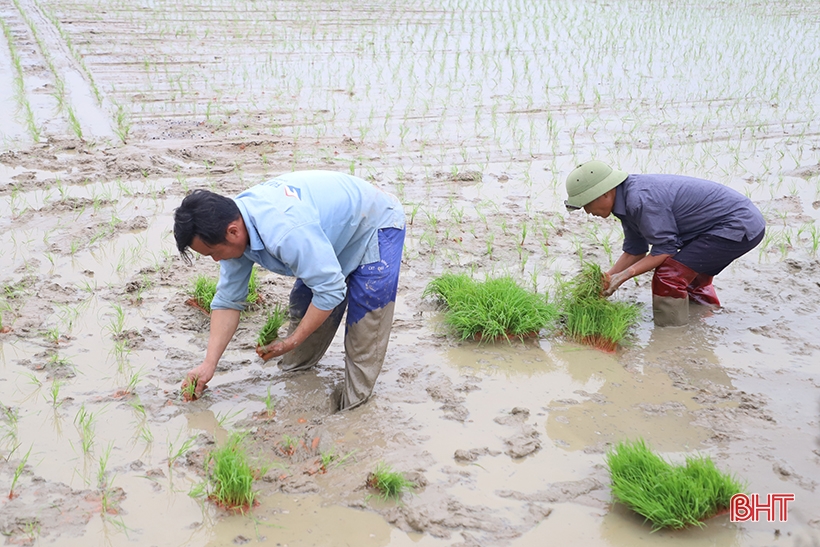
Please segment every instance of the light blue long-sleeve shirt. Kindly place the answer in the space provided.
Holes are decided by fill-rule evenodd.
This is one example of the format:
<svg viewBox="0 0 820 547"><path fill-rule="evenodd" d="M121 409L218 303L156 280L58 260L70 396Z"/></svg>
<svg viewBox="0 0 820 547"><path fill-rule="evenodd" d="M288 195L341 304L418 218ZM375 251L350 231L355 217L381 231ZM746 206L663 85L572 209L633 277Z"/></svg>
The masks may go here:
<svg viewBox="0 0 820 547"><path fill-rule="evenodd" d="M284 174L246 190L235 198L249 236L249 245L241 258L220 261L220 274L216 294L211 305L212 309L243 309L248 292L248 283L254 262L278 274L300 278L314 293L312 304L322 310L331 310L343 301L346 293L345 278L359 266L380 260L377 230L384 228L404 228L405 216L401 205L396 197L380 190L360 178L337 172L313 170Z"/></svg>

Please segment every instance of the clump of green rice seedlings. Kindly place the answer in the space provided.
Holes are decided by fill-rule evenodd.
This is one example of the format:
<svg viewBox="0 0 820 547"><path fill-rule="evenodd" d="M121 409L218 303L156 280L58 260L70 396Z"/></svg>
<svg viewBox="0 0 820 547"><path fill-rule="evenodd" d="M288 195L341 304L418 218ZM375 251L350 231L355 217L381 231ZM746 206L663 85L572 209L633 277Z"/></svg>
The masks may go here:
<svg viewBox="0 0 820 547"><path fill-rule="evenodd" d="M217 281L215 278L203 275L198 275L195 279L190 291L193 302L208 313L211 313L211 303L216 293Z"/></svg>
<svg viewBox="0 0 820 547"><path fill-rule="evenodd" d="M194 377L187 383L181 388L181 395L185 401L192 401L196 399L196 387L198 383L198 378Z"/></svg>
<svg viewBox="0 0 820 547"><path fill-rule="evenodd" d="M382 500L386 501L390 499L398 500L404 492L412 492L415 487L414 483L406 478L403 473L396 471L389 465L384 462L379 462L371 473L367 477L366 485L380 492L379 496Z"/></svg>
<svg viewBox="0 0 820 547"><path fill-rule="evenodd" d="M48 402L56 409L64 402L59 400L59 395L63 382L58 379L52 381L48 396L45 397Z"/></svg>
<svg viewBox="0 0 820 547"><path fill-rule="evenodd" d="M582 343L591 345L607 351L614 351L627 335L630 328L635 325L640 314L639 305L606 299L602 294L604 289L604 275L599 265L587 262L582 264L581 272L567 284L563 292L563 296L560 300L561 318L563 329L566 335Z"/></svg>
<svg viewBox="0 0 820 547"><path fill-rule="evenodd" d="M275 409L276 405L276 400L271 393L269 385L267 389L267 394L264 400L265 406L265 413L266 417L271 418L277 413Z"/></svg>
<svg viewBox="0 0 820 547"><path fill-rule="evenodd" d="M512 277L503 277L477 282L465 274L446 273L430 282L424 292L424 296L432 295L440 299L447 309L444 315L444 323L464 340L470 338L488 341L530 336L551 325L557 316L556 307L547 302L546 297L526 290L519 286Z"/></svg>
<svg viewBox="0 0 820 547"><path fill-rule="evenodd" d="M168 466L169 470L172 469L175 462L186 454L195 445L196 439L195 437L188 437L177 449L176 445L176 441L168 441ZM176 440L178 441L180 437L179 433Z"/></svg>
<svg viewBox="0 0 820 547"><path fill-rule="evenodd" d="M735 478L718 470L708 456L687 456L685 465L673 465L654 453L640 438L636 441L621 441L607 453L606 462L610 472L612 493L615 499L652 522L653 530L664 528L680 529L688 526L704 527L703 521L729 509L732 495L744 492L744 485Z"/></svg>
<svg viewBox="0 0 820 547"><path fill-rule="evenodd" d="M261 301L261 297L258 291L259 287L258 270L255 266L251 271L251 275L249 279L248 288L248 295L246 299L247 302L252 305Z"/></svg>
<svg viewBox="0 0 820 547"><path fill-rule="evenodd" d="M233 433L222 446L210 452L205 459L206 473L206 486L208 498L224 508L244 513L254 505L257 492L253 491L253 483L256 477L264 474L265 470L252 468L249 459L244 441L245 435L238 433Z"/></svg>
<svg viewBox="0 0 820 547"><path fill-rule="evenodd" d="M94 421L94 414L87 411L83 404L81 407L75 417L74 422L77 428L81 438L81 446L84 454L89 454L94 443L95 434Z"/></svg>
<svg viewBox="0 0 820 547"><path fill-rule="evenodd" d="M261 347L269 344L278 338L279 330L286 320L287 312L285 308L277 304L273 309L268 311L266 319L257 336L257 345Z"/></svg>

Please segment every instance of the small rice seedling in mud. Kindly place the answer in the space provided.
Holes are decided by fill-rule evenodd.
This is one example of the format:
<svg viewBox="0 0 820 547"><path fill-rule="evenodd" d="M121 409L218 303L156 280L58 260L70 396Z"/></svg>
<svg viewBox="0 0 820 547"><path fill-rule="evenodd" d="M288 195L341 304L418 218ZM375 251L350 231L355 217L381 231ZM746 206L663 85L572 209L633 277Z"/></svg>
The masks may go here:
<svg viewBox="0 0 820 547"><path fill-rule="evenodd" d="M273 309L268 311L266 319L257 336L257 345L260 347L266 346L278 338L279 330L284 323L287 317L287 312L285 308L277 304Z"/></svg>
<svg viewBox="0 0 820 547"><path fill-rule="evenodd" d="M174 463L180 458L184 456L194 445L196 441L196 437L189 437L177 449L175 445L177 442L168 440L168 464L169 470L173 468ZM179 434L176 439L179 440Z"/></svg>
<svg viewBox="0 0 820 547"><path fill-rule="evenodd" d="M557 316L557 309L548 302L545 297L528 291L519 286L511 277L504 277L477 282L465 274L446 273L429 283L424 292L424 296L432 295L438 297L447 309L444 315L444 323L464 340L470 338L486 341L516 337L522 338L536 334L542 329L551 325Z"/></svg>
<svg viewBox="0 0 820 547"><path fill-rule="evenodd" d="M32 447L30 447L26 454L25 454L16 468L13 474L12 481L9 491L8 495L8 499L13 499L14 495L14 489L24 469L32 449Z"/></svg>
<svg viewBox="0 0 820 547"><path fill-rule="evenodd" d="M181 389L181 394L182 398L186 401L192 401L196 400L196 386L198 382L198 378L194 377L193 379L184 385Z"/></svg>
<svg viewBox="0 0 820 547"><path fill-rule="evenodd" d="M276 399L272 396L269 385L267 389L267 394L264 400L265 406L265 416L268 418L272 418L276 413L275 409L276 405Z"/></svg>
<svg viewBox="0 0 820 547"><path fill-rule="evenodd" d="M342 466L352 457L354 457L355 450L349 452L343 455L338 454L335 448L320 453L318 463L317 461L318 467L317 472L322 473L326 473L328 470Z"/></svg>
<svg viewBox="0 0 820 547"><path fill-rule="evenodd" d="M374 469L368 476L366 482L367 487L380 491L379 497L386 502L388 499L398 500L404 492L411 492L415 489L415 484L406 478L403 473L393 470L392 466L383 462L379 462Z"/></svg>
<svg viewBox="0 0 820 547"><path fill-rule="evenodd" d="M52 383L49 391L49 395L45 399L56 409L61 405L63 401L59 401L59 395L63 382L59 380L55 379Z"/></svg>
<svg viewBox="0 0 820 547"><path fill-rule="evenodd" d="M287 456L291 456L294 454L300 443L300 439L297 437L293 437L284 433L280 445L280 450L283 454Z"/></svg>
<svg viewBox="0 0 820 547"><path fill-rule="evenodd" d="M636 323L640 313L638 305L605 299L602 294L604 287L604 275L599 265L583 262L581 272L564 287L560 305L562 326L566 335L582 343L589 344L607 351L614 351L627 335L630 328Z"/></svg>
<svg viewBox="0 0 820 547"><path fill-rule="evenodd" d="M240 433L233 433L222 446L210 452L205 459L206 475L206 490L208 498L223 508L236 511L244 512L253 507L257 493L253 489L253 483L256 477L263 475L266 469L252 468L245 445L245 435Z"/></svg>
<svg viewBox="0 0 820 547"><path fill-rule="evenodd" d="M84 454L88 454L93 446L95 437L94 424L94 414L87 411L83 404L75 416L74 422L80 434L81 440L81 447Z"/></svg>
<svg viewBox="0 0 820 547"><path fill-rule="evenodd" d="M606 462L610 472L612 492L615 500L625 505L651 522L654 530L665 528L679 529L691 526L704 527L703 521L728 510L732 495L744 492L744 485L734 477L718 470L708 456L687 456L685 465L673 465L654 453L640 438L636 441L621 441L606 454Z"/></svg>

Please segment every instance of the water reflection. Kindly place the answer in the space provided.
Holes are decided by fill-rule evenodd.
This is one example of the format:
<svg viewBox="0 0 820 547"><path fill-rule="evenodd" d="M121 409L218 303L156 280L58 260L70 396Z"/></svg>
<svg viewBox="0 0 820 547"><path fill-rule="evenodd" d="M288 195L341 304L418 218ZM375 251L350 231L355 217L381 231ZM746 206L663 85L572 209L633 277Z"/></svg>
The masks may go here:
<svg viewBox="0 0 820 547"><path fill-rule="evenodd" d="M660 530L652 533L651 524L644 522L644 518L620 504L614 504L602 519L600 526L600 536L610 547L632 547L637 544L648 547L659 547L684 544L688 547L732 547L740 545L744 537L744 533L737 525L730 523L726 515L710 519L704 528L688 528L680 530Z"/></svg>
<svg viewBox="0 0 820 547"><path fill-rule="evenodd" d="M445 354L448 362L462 372L470 372L487 376L501 376L507 378L518 376L529 377L556 371L556 363L550 352L550 343L535 338L522 340L516 339L491 343L464 342L447 350Z"/></svg>
<svg viewBox="0 0 820 547"><path fill-rule="evenodd" d="M658 451L688 451L698 448L710 433L706 429L692 424L694 413L702 407L693 398L693 390L719 385L732 389L732 381L713 350L720 341L720 332L701 321L693 321L685 328L653 328L645 345L612 355L580 347L569 347L561 355L566 371L576 382L585 383L595 380L601 386L594 391L576 390L550 404L546 431L556 443L569 450L591 449L598 451L621 439L643 437Z"/></svg>

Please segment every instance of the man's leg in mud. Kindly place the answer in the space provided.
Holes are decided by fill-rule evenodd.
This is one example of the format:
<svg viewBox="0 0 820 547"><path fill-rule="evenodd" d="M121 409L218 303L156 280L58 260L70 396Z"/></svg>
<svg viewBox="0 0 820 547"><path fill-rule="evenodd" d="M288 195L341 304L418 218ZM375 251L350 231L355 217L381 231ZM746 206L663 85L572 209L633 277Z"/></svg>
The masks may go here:
<svg viewBox="0 0 820 547"><path fill-rule="evenodd" d="M365 402L371 395L384 361L392 327L404 239L406 230L389 228L378 230L380 261L361 266L348 277L348 294L349 300L345 338L345 380L338 401L339 410L351 409Z"/></svg>
<svg viewBox="0 0 820 547"><path fill-rule="evenodd" d="M347 296L334 310L321 326L311 334L307 338L299 347L283 355L279 363L281 369L287 371L297 371L309 369L317 363L326 352L338 328L345 311L348 300ZM305 314L314 294L301 280L297 278L290 295L288 336L294 331Z"/></svg>

